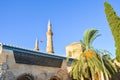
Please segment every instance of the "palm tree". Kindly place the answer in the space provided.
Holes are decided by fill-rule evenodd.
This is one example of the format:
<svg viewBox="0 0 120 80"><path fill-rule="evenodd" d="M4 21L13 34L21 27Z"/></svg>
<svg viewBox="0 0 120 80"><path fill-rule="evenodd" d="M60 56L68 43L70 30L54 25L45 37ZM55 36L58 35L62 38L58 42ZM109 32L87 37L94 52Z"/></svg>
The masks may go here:
<svg viewBox="0 0 120 80"><path fill-rule="evenodd" d="M82 40L84 41L80 40L81 46L82 44L84 51L83 49L83 53L78 60L75 61L72 65L72 69L70 73L74 80L75 79L80 80L82 76L83 77L86 78L90 80L93 80L97 77L98 77L98 74L100 74L100 72L102 69L101 63L100 60L98 60L97 56L94 50L91 45L92 45L92 42L101 34L98 34L98 30L95 28L91 28L93 29L89 29L85 31L84 36L84 40ZM97 74L97 76L95 75Z"/></svg>
<svg viewBox="0 0 120 80"><path fill-rule="evenodd" d="M83 53L81 54L79 59L74 61L71 66L72 68L72 70L70 72L71 77L76 80L86 79L89 80L102 80L102 75L104 78L104 75L106 75L110 77L110 75L108 74L110 74L109 70L107 70L105 63L107 63L106 60L108 58L104 57L103 56L103 59L101 55L98 55L98 51L97 51L92 47L92 43L99 35L100 37L99 31L95 28L91 28L93 29L89 29L85 31L84 35L84 39L82 40L80 40L80 42L83 48ZM111 68L110 69L111 71Z"/></svg>
<svg viewBox="0 0 120 80"><path fill-rule="evenodd" d="M109 51L105 50L96 50L96 52L98 56L99 59L101 60L103 68L103 72L105 80L109 80L109 78L113 77L113 75L117 72L117 68L110 57L110 53L111 54Z"/></svg>
<svg viewBox="0 0 120 80"><path fill-rule="evenodd" d="M94 40L99 36L100 36L99 32L96 28L93 28L86 30L83 37L84 37L83 40L84 38L83 42L81 39L80 42L83 46L85 49L86 50L91 49L93 47L91 46Z"/></svg>

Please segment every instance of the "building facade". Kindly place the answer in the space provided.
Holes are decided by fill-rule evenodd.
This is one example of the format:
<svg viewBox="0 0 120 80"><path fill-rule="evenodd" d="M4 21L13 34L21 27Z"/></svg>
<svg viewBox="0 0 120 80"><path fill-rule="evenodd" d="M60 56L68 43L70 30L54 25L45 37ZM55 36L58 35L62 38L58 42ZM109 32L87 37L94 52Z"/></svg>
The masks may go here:
<svg viewBox="0 0 120 80"><path fill-rule="evenodd" d="M62 56L55 55L54 53L53 40L52 38L53 34L52 30L52 26L49 20L48 25L48 29L46 33L47 37L46 52L41 52L39 48L39 42L37 38L36 41L34 50L22 48L21 47L17 47L0 43L0 80L70 80L70 78L68 74L70 70L71 69L69 64L75 59L72 58L78 58L78 56L80 56L77 52L74 54L70 54L76 49L78 49L78 51L82 51L81 46L79 43L75 43L71 44L66 47L66 54L67 58ZM68 57L69 57L68 63L67 61L66 61Z"/></svg>
<svg viewBox="0 0 120 80"><path fill-rule="evenodd" d="M65 57L54 55L49 54L38 51L26 49L12 46L3 44L0 44L0 78L1 76L0 80L70 80L68 75L67 68L66 57Z"/></svg>

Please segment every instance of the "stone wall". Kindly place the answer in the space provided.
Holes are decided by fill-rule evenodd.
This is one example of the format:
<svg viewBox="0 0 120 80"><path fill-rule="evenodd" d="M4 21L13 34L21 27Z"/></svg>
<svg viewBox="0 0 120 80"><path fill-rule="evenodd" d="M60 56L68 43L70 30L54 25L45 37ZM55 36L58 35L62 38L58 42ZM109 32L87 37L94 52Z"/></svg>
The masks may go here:
<svg viewBox="0 0 120 80"><path fill-rule="evenodd" d="M80 43L79 42L75 42L67 46L66 47L66 56L70 58L79 59L80 56L82 52L82 47Z"/></svg>
<svg viewBox="0 0 120 80"><path fill-rule="evenodd" d="M20 64L15 62L15 60L14 55L12 50L5 50L3 48L0 54L0 58L1 62L0 60L1 64L3 64L4 64L4 67L2 67L0 66L1 68L0 68L1 71L4 70L5 73L1 72L1 77L1 78L0 80L3 80L1 79L4 78L4 80L15 80L20 76L24 74L29 74L33 76L34 78L34 80L50 80L50 78L53 78L57 76L59 78L61 79L59 80L69 80L68 74L67 71L67 67L65 61L63 61L61 68L53 67L49 67L36 65ZM3 69L2 69L3 68L5 69Z"/></svg>

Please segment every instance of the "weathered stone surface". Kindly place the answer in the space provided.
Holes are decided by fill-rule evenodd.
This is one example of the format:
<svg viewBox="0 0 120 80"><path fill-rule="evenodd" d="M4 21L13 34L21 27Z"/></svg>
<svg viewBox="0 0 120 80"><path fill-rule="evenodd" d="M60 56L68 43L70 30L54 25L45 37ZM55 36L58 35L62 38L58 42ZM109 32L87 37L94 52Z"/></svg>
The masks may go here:
<svg viewBox="0 0 120 80"><path fill-rule="evenodd" d="M6 73L2 72L1 73L3 74L4 73L4 76L2 75L4 79L7 80L12 80L16 79L20 76L24 74L29 74L29 73L33 75L34 79L35 80L50 80L52 76L56 75L62 80L70 80L68 79L69 77L67 71L66 63L67 62L63 61L61 67L51 67L36 65L32 65L26 64L16 63L14 54L12 50L5 50L3 49L1 54L3 55L1 58L1 59L4 64L0 64L5 67L1 67L1 70L4 70L5 72Z"/></svg>
<svg viewBox="0 0 120 80"><path fill-rule="evenodd" d="M80 43L79 42L75 42L67 46L66 47L66 56L70 58L80 59L79 58L82 52L82 47Z"/></svg>
<svg viewBox="0 0 120 80"><path fill-rule="evenodd" d="M7 71L7 72L4 77L4 80L15 80L14 75L11 71Z"/></svg>

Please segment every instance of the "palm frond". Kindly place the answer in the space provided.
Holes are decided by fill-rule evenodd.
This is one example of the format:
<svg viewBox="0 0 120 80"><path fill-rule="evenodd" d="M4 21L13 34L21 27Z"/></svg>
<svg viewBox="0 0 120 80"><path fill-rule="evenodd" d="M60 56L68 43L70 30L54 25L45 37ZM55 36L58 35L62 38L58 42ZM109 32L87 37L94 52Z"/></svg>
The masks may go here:
<svg viewBox="0 0 120 80"><path fill-rule="evenodd" d="M86 49L90 49L90 47L93 41L99 36L100 36L99 32L96 28L92 28L87 30L86 30L84 34L84 42L86 46Z"/></svg>
<svg viewBox="0 0 120 80"><path fill-rule="evenodd" d="M84 37L83 42L81 39L80 42L83 48L82 54L80 55L79 59L74 61L71 66L72 70L70 71L70 75L73 79L77 80L81 80L82 77L92 80L100 80L100 78L102 74L104 78L107 79L108 79L109 76L109 78L114 74L115 74L117 70L115 66L113 64L109 54L111 54L108 51L104 50L105 51L96 49L95 48L91 46L94 40L99 36L100 36L99 32L100 31L95 28L90 29L86 30L84 34ZM74 50L73 53L75 52Z"/></svg>

